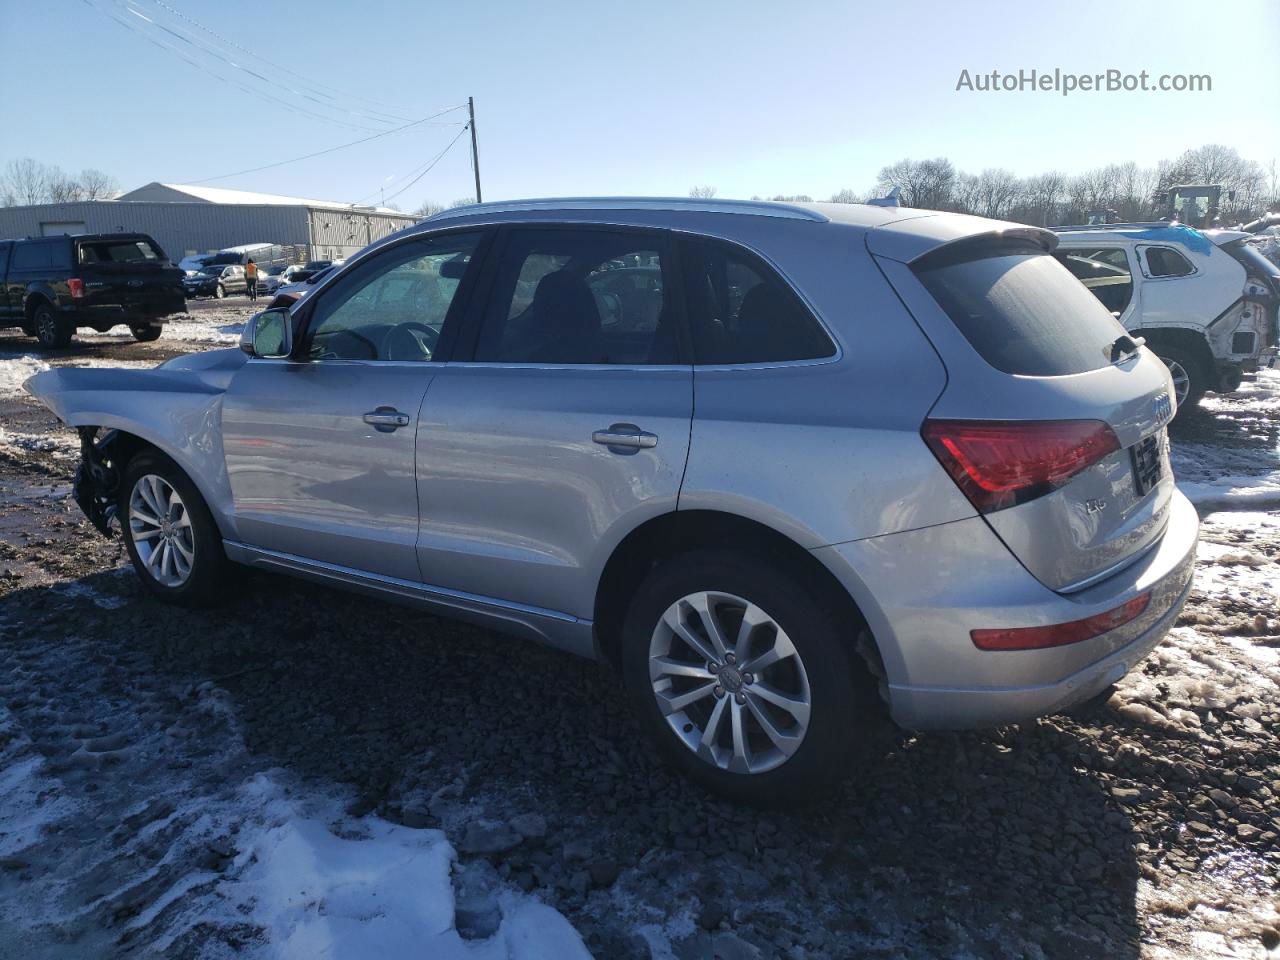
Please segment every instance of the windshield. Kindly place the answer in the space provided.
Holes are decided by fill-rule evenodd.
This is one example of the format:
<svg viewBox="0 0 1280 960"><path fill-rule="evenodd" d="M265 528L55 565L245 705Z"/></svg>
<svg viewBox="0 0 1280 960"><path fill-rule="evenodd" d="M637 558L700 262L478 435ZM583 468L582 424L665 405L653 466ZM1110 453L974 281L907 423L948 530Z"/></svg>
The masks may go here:
<svg viewBox="0 0 1280 960"><path fill-rule="evenodd" d="M1243 238L1223 246L1225 250L1245 267L1248 273L1269 278L1273 287L1277 288L1276 292L1280 294L1280 267L1270 261L1259 249L1256 241Z"/></svg>
<svg viewBox="0 0 1280 960"><path fill-rule="evenodd" d="M145 239L132 239L128 240L88 242L80 245L80 264L157 262L164 259L163 255L152 241Z"/></svg>
<svg viewBox="0 0 1280 960"><path fill-rule="evenodd" d="M1125 331L1101 302L1052 255L1026 243L1007 242L941 251L915 268L916 275L973 347L992 366L1007 373L1028 376L1063 376L1102 368L1111 362L1110 347Z"/></svg>

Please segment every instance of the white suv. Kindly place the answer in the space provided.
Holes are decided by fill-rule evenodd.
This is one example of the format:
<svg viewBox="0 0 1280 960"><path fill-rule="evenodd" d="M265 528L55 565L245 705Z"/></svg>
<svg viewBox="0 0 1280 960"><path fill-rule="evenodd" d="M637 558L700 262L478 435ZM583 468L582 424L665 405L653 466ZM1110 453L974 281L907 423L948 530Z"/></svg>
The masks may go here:
<svg viewBox="0 0 1280 960"><path fill-rule="evenodd" d="M1206 391L1230 392L1239 386L1243 373L1274 362L1272 348L1277 342L1277 311L1280 300L1280 270L1257 251L1248 233L1224 230L1201 231L1178 224L1162 222L1054 228L1059 238L1056 257L1093 292L1129 331L1140 332L1149 347L1169 365L1179 407L1193 407Z"/></svg>

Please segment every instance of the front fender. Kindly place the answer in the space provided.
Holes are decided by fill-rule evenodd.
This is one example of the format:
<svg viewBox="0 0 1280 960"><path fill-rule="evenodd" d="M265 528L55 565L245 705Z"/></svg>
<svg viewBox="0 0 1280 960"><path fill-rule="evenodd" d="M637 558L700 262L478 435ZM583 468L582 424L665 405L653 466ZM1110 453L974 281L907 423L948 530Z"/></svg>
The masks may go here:
<svg viewBox="0 0 1280 960"><path fill-rule="evenodd" d="M27 380L23 388L50 409L62 422L73 427L100 427L134 435L169 456L188 475L206 501L224 537L237 537L232 512L232 502L221 437L222 399L231 377L226 370L73 368L65 367L45 371Z"/></svg>

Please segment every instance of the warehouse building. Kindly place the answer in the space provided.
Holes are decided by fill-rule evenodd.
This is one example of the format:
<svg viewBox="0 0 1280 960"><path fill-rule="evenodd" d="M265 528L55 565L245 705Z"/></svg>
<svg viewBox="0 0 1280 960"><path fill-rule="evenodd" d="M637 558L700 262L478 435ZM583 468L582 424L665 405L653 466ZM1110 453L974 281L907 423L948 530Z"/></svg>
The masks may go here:
<svg viewBox="0 0 1280 960"><path fill-rule="evenodd" d="M0 208L0 239L86 233L143 232L152 236L175 262L184 256L252 243L265 242L295 246L299 259L334 259L350 256L372 242L416 222L414 217L395 210L218 188L153 182L113 199Z"/></svg>

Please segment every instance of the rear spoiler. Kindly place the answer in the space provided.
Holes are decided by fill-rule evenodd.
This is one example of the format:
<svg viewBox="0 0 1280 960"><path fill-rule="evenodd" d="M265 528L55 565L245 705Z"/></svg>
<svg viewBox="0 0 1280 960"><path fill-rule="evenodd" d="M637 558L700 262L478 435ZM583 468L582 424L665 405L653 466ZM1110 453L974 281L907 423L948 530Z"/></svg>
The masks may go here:
<svg viewBox="0 0 1280 960"><path fill-rule="evenodd" d="M995 240L1016 240L1034 244L1048 253L1056 248L1059 239L1052 231L1038 227L959 214L939 214L895 221L869 231L866 240L868 249L873 255L909 264L944 249Z"/></svg>

